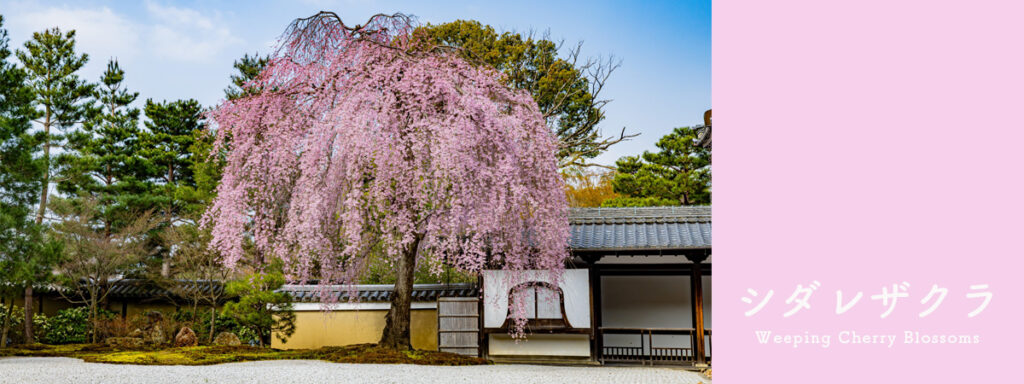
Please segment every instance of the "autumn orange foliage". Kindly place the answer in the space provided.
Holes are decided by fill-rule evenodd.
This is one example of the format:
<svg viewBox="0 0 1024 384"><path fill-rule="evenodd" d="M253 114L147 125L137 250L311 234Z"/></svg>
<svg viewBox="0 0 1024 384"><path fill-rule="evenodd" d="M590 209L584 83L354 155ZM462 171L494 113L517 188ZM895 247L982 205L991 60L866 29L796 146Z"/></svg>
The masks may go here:
<svg viewBox="0 0 1024 384"><path fill-rule="evenodd" d="M583 169L575 168L564 169L562 173L565 180L567 199L571 207L600 207L603 201L621 196L614 191L611 182L614 177L614 171L610 170L588 169Z"/></svg>

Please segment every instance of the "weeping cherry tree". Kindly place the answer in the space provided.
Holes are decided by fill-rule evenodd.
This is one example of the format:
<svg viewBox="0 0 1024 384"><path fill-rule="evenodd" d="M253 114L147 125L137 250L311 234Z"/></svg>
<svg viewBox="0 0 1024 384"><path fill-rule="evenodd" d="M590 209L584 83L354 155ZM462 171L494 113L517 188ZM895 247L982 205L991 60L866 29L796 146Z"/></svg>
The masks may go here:
<svg viewBox="0 0 1024 384"><path fill-rule="evenodd" d="M211 246L223 254L226 267L235 267L243 258L260 266L274 257L284 261L289 280L299 282L316 279L322 284L353 284L367 266L371 252L379 253L393 265L398 277L380 344L385 348L410 349L410 309L413 278L417 263L429 263L439 270L441 261L462 271L476 272L486 268L561 271L567 258L568 224L564 185L557 168L557 142L530 94L504 86L499 71L462 59L454 47L428 45L414 35L415 23L402 14L373 16L365 25L348 26L334 13L322 12L309 18L296 20L288 28L262 74L245 86L262 90L224 103L209 112L218 127L215 152L228 149L222 182L203 222L212 229ZM521 333L526 311L513 308L511 316Z"/></svg>

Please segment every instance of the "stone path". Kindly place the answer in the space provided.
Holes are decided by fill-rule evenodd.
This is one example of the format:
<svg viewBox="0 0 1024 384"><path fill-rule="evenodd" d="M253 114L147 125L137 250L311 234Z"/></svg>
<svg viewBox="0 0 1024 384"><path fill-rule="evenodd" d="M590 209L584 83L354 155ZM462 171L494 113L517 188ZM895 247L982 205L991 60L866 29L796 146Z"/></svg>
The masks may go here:
<svg viewBox="0 0 1024 384"><path fill-rule="evenodd" d="M319 361L301 360L249 362L204 366L147 366L86 363L72 358L20 357L16 358L0 358L0 383L39 383L52 384L75 383L270 383L274 384L357 383L483 383L488 384L511 383L521 384L528 383L672 383L691 384L712 382L699 374L680 369L640 367L567 367L524 365L503 365L456 367L400 365L360 364L339 364Z"/></svg>

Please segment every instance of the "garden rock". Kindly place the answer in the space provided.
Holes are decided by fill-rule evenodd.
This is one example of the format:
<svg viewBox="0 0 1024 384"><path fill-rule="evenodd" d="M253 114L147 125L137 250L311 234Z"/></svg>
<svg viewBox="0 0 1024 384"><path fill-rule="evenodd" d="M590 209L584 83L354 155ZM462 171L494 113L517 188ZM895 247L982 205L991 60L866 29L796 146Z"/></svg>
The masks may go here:
<svg viewBox="0 0 1024 384"><path fill-rule="evenodd" d="M174 342L175 347L192 347L198 345L198 340L195 332L188 327L182 327L181 329L175 337Z"/></svg>
<svg viewBox="0 0 1024 384"><path fill-rule="evenodd" d="M147 318L149 324L155 324L163 321L164 317L162 313L159 311L154 310L150 310L145 312L144 314Z"/></svg>
<svg viewBox="0 0 1024 384"><path fill-rule="evenodd" d="M216 336L214 340L214 344L220 346L238 346L242 344L238 336L231 332L221 332Z"/></svg>
<svg viewBox="0 0 1024 384"><path fill-rule="evenodd" d="M144 342L142 338L134 337L110 337L105 340L105 343L110 346L118 348L138 348L143 346Z"/></svg>
<svg viewBox="0 0 1024 384"><path fill-rule="evenodd" d="M145 336L145 341L152 344L162 344L166 341L166 337L165 333L162 328L159 324L155 324L152 328L146 331Z"/></svg>

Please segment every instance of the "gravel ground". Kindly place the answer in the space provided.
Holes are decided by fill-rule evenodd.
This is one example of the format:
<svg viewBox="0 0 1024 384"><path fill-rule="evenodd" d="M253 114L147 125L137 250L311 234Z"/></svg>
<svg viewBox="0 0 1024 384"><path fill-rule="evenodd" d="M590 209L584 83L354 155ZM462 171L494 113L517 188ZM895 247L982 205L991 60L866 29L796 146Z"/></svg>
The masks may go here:
<svg viewBox="0 0 1024 384"><path fill-rule="evenodd" d="M86 363L72 358L22 357L16 358L0 358L0 383L44 383L48 384L79 383L269 383L277 384L296 383L306 384L323 383L484 383L488 384L509 383L674 383L694 384L711 382L697 373L672 368L611 367L564 367L525 365L502 365L457 367L365 364L342 364L305 360L248 362L205 366L147 366Z"/></svg>

